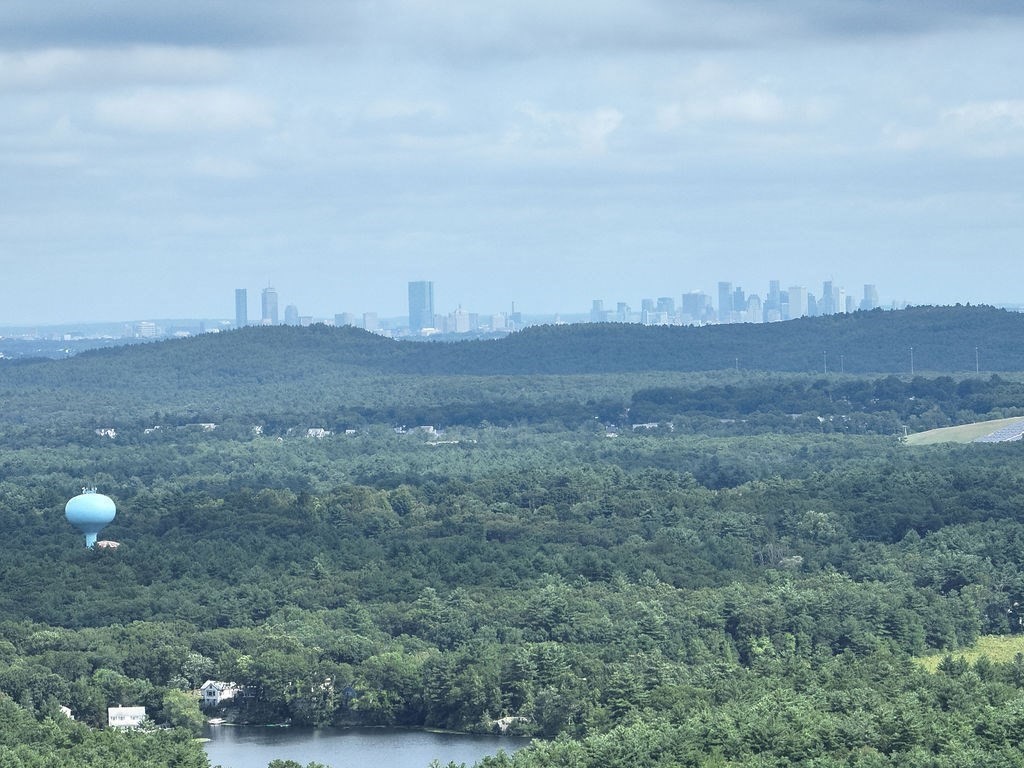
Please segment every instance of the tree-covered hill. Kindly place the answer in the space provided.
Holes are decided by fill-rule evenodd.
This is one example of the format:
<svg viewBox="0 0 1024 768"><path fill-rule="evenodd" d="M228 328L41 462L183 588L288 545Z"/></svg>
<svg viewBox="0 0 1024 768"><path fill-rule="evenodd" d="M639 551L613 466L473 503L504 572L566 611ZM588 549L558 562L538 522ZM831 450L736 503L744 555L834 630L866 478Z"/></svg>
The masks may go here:
<svg viewBox="0 0 1024 768"><path fill-rule="evenodd" d="M916 372L959 373L980 369L995 372L1024 370L1024 315L991 307L915 307L904 310L861 312L769 324L738 324L715 326L647 326L614 323L532 327L503 339L428 343L391 340L349 327L252 327L233 332L85 352L70 361L42 361L5 368L6 375L29 381L57 367L85 385L102 381L113 387L136 376L159 375L183 385L198 378L259 383L310 377L327 370L341 375L363 371L394 374L482 375L577 374L656 371L709 371L735 369L781 372L911 373L911 348Z"/></svg>
<svg viewBox="0 0 1024 768"><path fill-rule="evenodd" d="M346 327L255 327L227 333L87 352L68 359L0 364L0 423L19 428L27 442L95 440L94 429L118 429L124 439L138 439L146 429L216 423L222 435L237 436L257 425L269 435L316 427L336 431L372 425L434 425L439 427L546 423L577 428L585 424L673 423L676 428L694 431L833 430L890 434L946 426L982 418L1014 417L1024 401L1024 386L1009 376L992 376L993 368L1024 369L1024 315L989 308L951 307L849 314L766 325L736 325L693 328L607 324L537 327L500 340L447 343L400 342ZM909 377L910 347L914 346L915 377ZM869 380L855 370L883 372ZM978 377L973 369L976 359L986 374ZM955 375L934 376L945 369Z"/></svg>
<svg viewBox="0 0 1024 768"><path fill-rule="evenodd" d="M957 306L953 307L920 307L892 312L878 310L768 324L737 324L697 327L661 326L650 327L612 323L571 326L540 326L493 343L452 345L433 356L426 350L410 357L424 370L475 373L588 373L662 370L691 372L736 369L778 372L834 372L911 374L910 351L913 347L914 371L951 372L975 371L976 355L982 369L990 371L1024 370L1024 315L986 307Z"/></svg>

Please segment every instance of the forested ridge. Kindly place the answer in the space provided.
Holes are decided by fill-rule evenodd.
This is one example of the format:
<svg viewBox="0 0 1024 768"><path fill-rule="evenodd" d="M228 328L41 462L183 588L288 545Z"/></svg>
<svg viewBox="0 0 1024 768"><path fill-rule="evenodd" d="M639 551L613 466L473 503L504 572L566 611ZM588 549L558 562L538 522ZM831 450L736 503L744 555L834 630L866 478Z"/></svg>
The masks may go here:
<svg viewBox="0 0 1024 768"><path fill-rule="evenodd" d="M393 724L481 731L504 725L539 739L530 749L484 761L489 766L1003 766L1024 764L1024 661L944 661L933 674L913 659L966 647L982 635L1008 635L1020 629L1016 603L1024 603L1024 448L1021 443L908 447L897 440L901 431L1024 414L1024 393L1018 373L918 375L617 369L565 372L484 373L468 364L413 373L408 355L467 354L456 345L402 345L347 329L310 328L250 330L0 368L0 520L6 535L0 574L0 766L203 765L206 759L187 735L201 721L194 691L205 679L235 680L252 694L230 718L301 725ZM118 550L86 550L63 516L63 503L87 484L114 498L120 511L102 535L122 543ZM143 704L153 721L176 730L126 735L103 730L107 705ZM1016 321L1008 313L957 307L968 327L981 316Z"/></svg>
<svg viewBox="0 0 1024 768"><path fill-rule="evenodd" d="M33 369L60 367L90 380L105 376L104 369L115 361L122 377L164 374L181 378L200 377L230 386L315 373L307 367L345 372L377 371L395 374L485 375L576 374L657 371L693 372L732 369L804 373L825 371L882 374L910 374L910 348L914 350L916 372L972 373L978 365L987 372L1024 371L1024 314L986 306L957 306L915 307L894 311L855 312L769 324L733 324L702 326L648 326L614 323L533 326L501 339L427 342L393 340L350 327L255 326L229 332L81 352L72 366L63 366L64 361L21 361L8 369L27 368L22 374L30 381Z"/></svg>

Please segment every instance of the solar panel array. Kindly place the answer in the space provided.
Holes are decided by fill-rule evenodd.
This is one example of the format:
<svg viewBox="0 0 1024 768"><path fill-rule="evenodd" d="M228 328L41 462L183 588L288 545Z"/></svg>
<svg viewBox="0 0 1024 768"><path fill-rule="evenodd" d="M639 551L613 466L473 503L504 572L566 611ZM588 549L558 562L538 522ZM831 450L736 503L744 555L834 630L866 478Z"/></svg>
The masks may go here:
<svg viewBox="0 0 1024 768"><path fill-rule="evenodd" d="M999 429L987 435L975 439L973 442L978 443L992 443L1016 441L1024 438L1024 420L1020 420Z"/></svg>

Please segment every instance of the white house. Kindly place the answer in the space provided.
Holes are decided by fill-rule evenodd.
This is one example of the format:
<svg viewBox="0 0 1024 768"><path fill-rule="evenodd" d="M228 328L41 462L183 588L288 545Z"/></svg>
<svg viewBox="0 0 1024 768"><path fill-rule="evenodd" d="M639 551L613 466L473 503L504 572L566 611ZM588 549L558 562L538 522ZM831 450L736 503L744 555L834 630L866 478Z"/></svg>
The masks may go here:
<svg viewBox="0 0 1024 768"><path fill-rule="evenodd" d="M204 707L215 707L233 698L241 692L241 687L232 682L227 682L208 680L199 688L200 696L200 704Z"/></svg>
<svg viewBox="0 0 1024 768"><path fill-rule="evenodd" d="M131 728L138 728L146 717L146 712L145 707L141 706L127 707L108 707L108 727Z"/></svg>

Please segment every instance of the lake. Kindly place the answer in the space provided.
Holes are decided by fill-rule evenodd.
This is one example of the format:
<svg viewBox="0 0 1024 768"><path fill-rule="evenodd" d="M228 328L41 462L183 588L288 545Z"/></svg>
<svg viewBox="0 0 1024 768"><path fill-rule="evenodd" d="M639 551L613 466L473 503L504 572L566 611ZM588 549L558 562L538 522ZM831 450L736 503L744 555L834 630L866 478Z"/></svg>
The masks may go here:
<svg viewBox="0 0 1024 768"><path fill-rule="evenodd" d="M335 768L425 768L435 759L444 765L451 761L469 766L483 757L501 751L514 752L531 741L525 738L482 735L447 734L386 728L316 729L219 725L206 727L203 735L211 740L204 744L211 765L226 768L265 768L272 759L294 760L304 766L313 761Z"/></svg>

